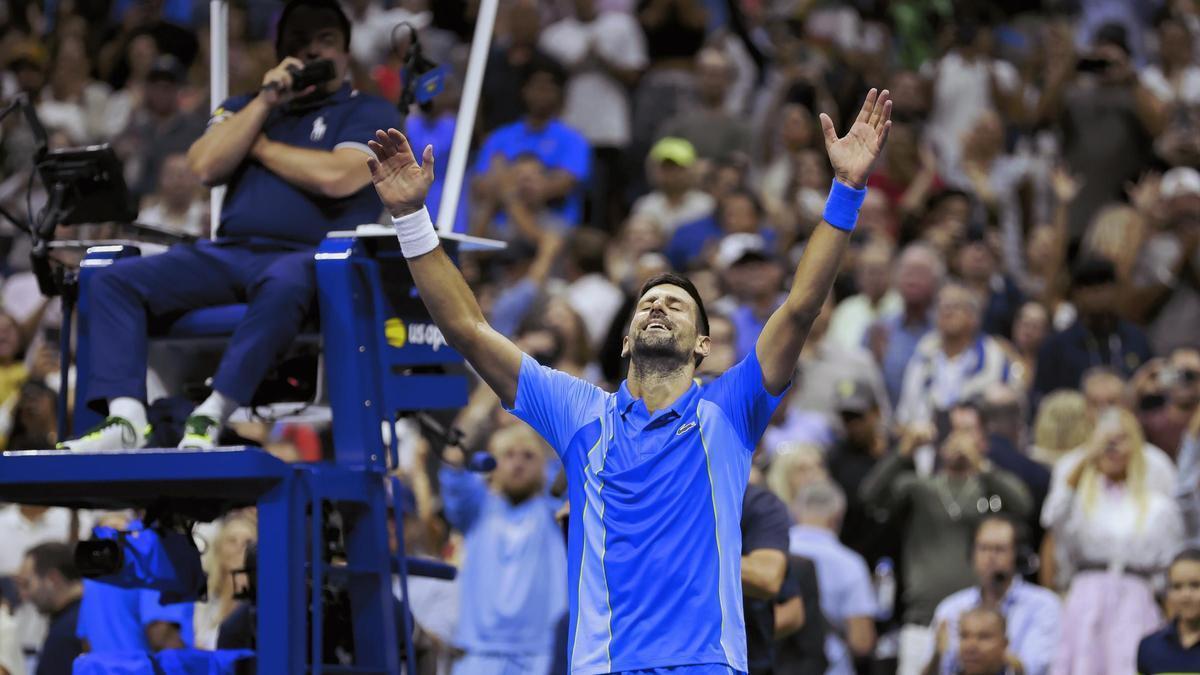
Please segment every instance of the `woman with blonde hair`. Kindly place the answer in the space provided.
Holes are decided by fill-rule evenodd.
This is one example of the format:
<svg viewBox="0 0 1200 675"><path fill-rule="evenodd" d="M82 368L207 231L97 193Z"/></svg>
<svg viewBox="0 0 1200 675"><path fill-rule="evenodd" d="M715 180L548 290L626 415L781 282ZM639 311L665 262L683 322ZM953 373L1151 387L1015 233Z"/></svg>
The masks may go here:
<svg viewBox="0 0 1200 675"><path fill-rule="evenodd" d="M205 553L203 566L208 576L208 597L206 602L196 604L194 619L195 640L197 649L215 650L220 625L237 608L233 596L237 590L233 572L243 569L247 547L257 540L257 522L252 513L245 512L226 517L212 543Z"/></svg>
<svg viewBox="0 0 1200 675"><path fill-rule="evenodd" d="M1141 308L1131 305L1134 301L1132 280L1134 268L1144 244L1151 234L1145 219L1137 209L1125 204L1110 204L1099 211L1088 226L1081 243L1080 255L1101 257L1112 262L1116 270L1119 289L1117 301L1118 313L1125 318L1139 317Z"/></svg>
<svg viewBox="0 0 1200 675"><path fill-rule="evenodd" d="M1136 652L1140 639L1160 626L1161 618L1153 593L1153 580L1162 574L1182 543L1183 525L1178 507L1172 499L1148 487L1143 433L1133 414L1125 410L1112 407L1100 413L1089 443L1065 456L1055 467L1053 485L1042 512L1041 523L1052 531L1075 571L1071 580L1063 616L1063 635L1051 669L1052 675L1125 675L1136 671Z"/></svg>
<svg viewBox="0 0 1200 675"><path fill-rule="evenodd" d="M1069 390L1057 390L1046 396L1041 402L1033 426L1033 438L1034 444L1030 454L1033 459L1051 468L1070 451L1078 448L1088 441L1092 431L1092 421L1089 416L1086 399L1079 391Z"/></svg>
<svg viewBox="0 0 1200 675"><path fill-rule="evenodd" d="M767 472L766 481L767 488L785 503L790 505L802 487L828 479L823 452L820 446L807 443L784 443L779 446Z"/></svg>

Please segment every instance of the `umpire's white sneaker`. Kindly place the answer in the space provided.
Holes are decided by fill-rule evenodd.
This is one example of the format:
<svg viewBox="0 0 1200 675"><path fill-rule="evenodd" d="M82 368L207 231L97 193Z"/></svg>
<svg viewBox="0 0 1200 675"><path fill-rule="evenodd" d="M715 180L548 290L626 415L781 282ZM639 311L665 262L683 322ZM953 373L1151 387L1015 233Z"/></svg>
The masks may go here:
<svg viewBox="0 0 1200 675"><path fill-rule="evenodd" d="M185 422L185 433L178 446L182 449L205 450L215 448L221 429L220 423L215 419L206 415L193 414L189 416Z"/></svg>
<svg viewBox="0 0 1200 675"><path fill-rule="evenodd" d="M108 452L138 449L145 447L150 430L149 426L138 432L130 421L122 417L110 416L87 433L78 438L59 443L57 448L82 453Z"/></svg>

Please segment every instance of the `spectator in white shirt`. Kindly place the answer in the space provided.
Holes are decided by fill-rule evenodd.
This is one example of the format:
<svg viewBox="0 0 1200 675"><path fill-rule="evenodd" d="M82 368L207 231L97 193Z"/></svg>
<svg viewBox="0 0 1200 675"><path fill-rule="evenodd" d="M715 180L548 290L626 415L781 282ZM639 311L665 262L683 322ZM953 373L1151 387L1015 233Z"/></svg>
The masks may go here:
<svg viewBox="0 0 1200 675"><path fill-rule="evenodd" d="M1200 106L1200 67L1193 57L1193 46L1191 36L1184 21L1174 13L1164 13L1156 25L1159 47L1159 64L1150 65L1139 74L1142 84L1168 106Z"/></svg>
<svg viewBox="0 0 1200 675"><path fill-rule="evenodd" d="M867 329L882 316L899 313L903 308L903 303L898 293L889 288L893 256L891 247L882 243L873 243L865 247L859 255L856 277L858 293L843 300L838 304L831 317L827 338L840 345L863 346Z"/></svg>
<svg viewBox="0 0 1200 675"><path fill-rule="evenodd" d="M208 218L204 200L200 198L201 181L189 167L185 153L174 153L164 158L160 171L158 190L146 200L147 205L139 211L138 222L159 227L176 233L204 238L207 233Z"/></svg>
<svg viewBox="0 0 1200 675"><path fill-rule="evenodd" d="M1154 596L1154 578L1161 574L1183 543L1184 529L1179 508L1170 495L1159 493L1149 485L1143 436L1135 416L1117 407L1100 414L1093 436L1080 455L1065 457L1055 468L1053 486L1042 510L1041 521L1068 553L1075 572L1065 603L1062 639L1051 672L1072 675L1114 675L1136 672L1136 652L1140 638L1159 627L1162 618Z"/></svg>
<svg viewBox="0 0 1200 675"><path fill-rule="evenodd" d="M924 73L933 80L933 100L927 127L939 131L928 139L935 147L939 161L939 173L944 176L960 175L964 139L979 117L989 110L1004 110L1020 104L1020 75L1013 65L992 56L994 41L990 28L966 18L955 26L955 46L937 62L926 66Z"/></svg>
<svg viewBox="0 0 1200 675"><path fill-rule="evenodd" d="M616 222L613 207L622 203L626 170L623 155L632 139L630 100L628 91L648 64L646 41L641 27L632 15L623 12L598 11L595 0L574 0L575 15L561 20L547 27L540 37L539 48L556 59L571 73L566 86L563 121L583 134L593 149L593 225L606 228Z"/></svg>
<svg viewBox="0 0 1200 675"><path fill-rule="evenodd" d="M637 200L632 207L632 215L651 217L662 225L664 235L668 237L680 226L712 215L715 209L715 202L712 196L696 187L695 165L697 160L696 150L690 141L675 137L661 138L651 149L647 164L649 178L655 189Z"/></svg>

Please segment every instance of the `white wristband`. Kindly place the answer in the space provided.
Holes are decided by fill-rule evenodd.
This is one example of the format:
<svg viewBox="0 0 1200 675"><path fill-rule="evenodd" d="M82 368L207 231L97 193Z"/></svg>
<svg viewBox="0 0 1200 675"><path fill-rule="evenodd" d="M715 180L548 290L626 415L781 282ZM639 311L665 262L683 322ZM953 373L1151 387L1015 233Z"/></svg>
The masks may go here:
<svg viewBox="0 0 1200 675"><path fill-rule="evenodd" d="M405 258L413 258L426 254L438 247L440 240L426 208L422 207L419 211L397 218L393 217L392 222L398 237L402 252Z"/></svg>

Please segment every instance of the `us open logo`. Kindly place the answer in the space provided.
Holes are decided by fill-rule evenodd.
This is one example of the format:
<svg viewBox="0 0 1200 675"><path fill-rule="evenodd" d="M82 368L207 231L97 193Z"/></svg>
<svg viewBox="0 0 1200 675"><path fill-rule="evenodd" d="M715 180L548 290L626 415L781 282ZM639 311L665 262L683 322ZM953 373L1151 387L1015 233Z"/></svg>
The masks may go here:
<svg viewBox="0 0 1200 675"><path fill-rule="evenodd" d="M431 323L417 323L405 324L400 318L390 318L385 323L385 339L389 345L398 349L402 348L407 344L429 346L435 353L448 344L439 327Z"/></svg>

